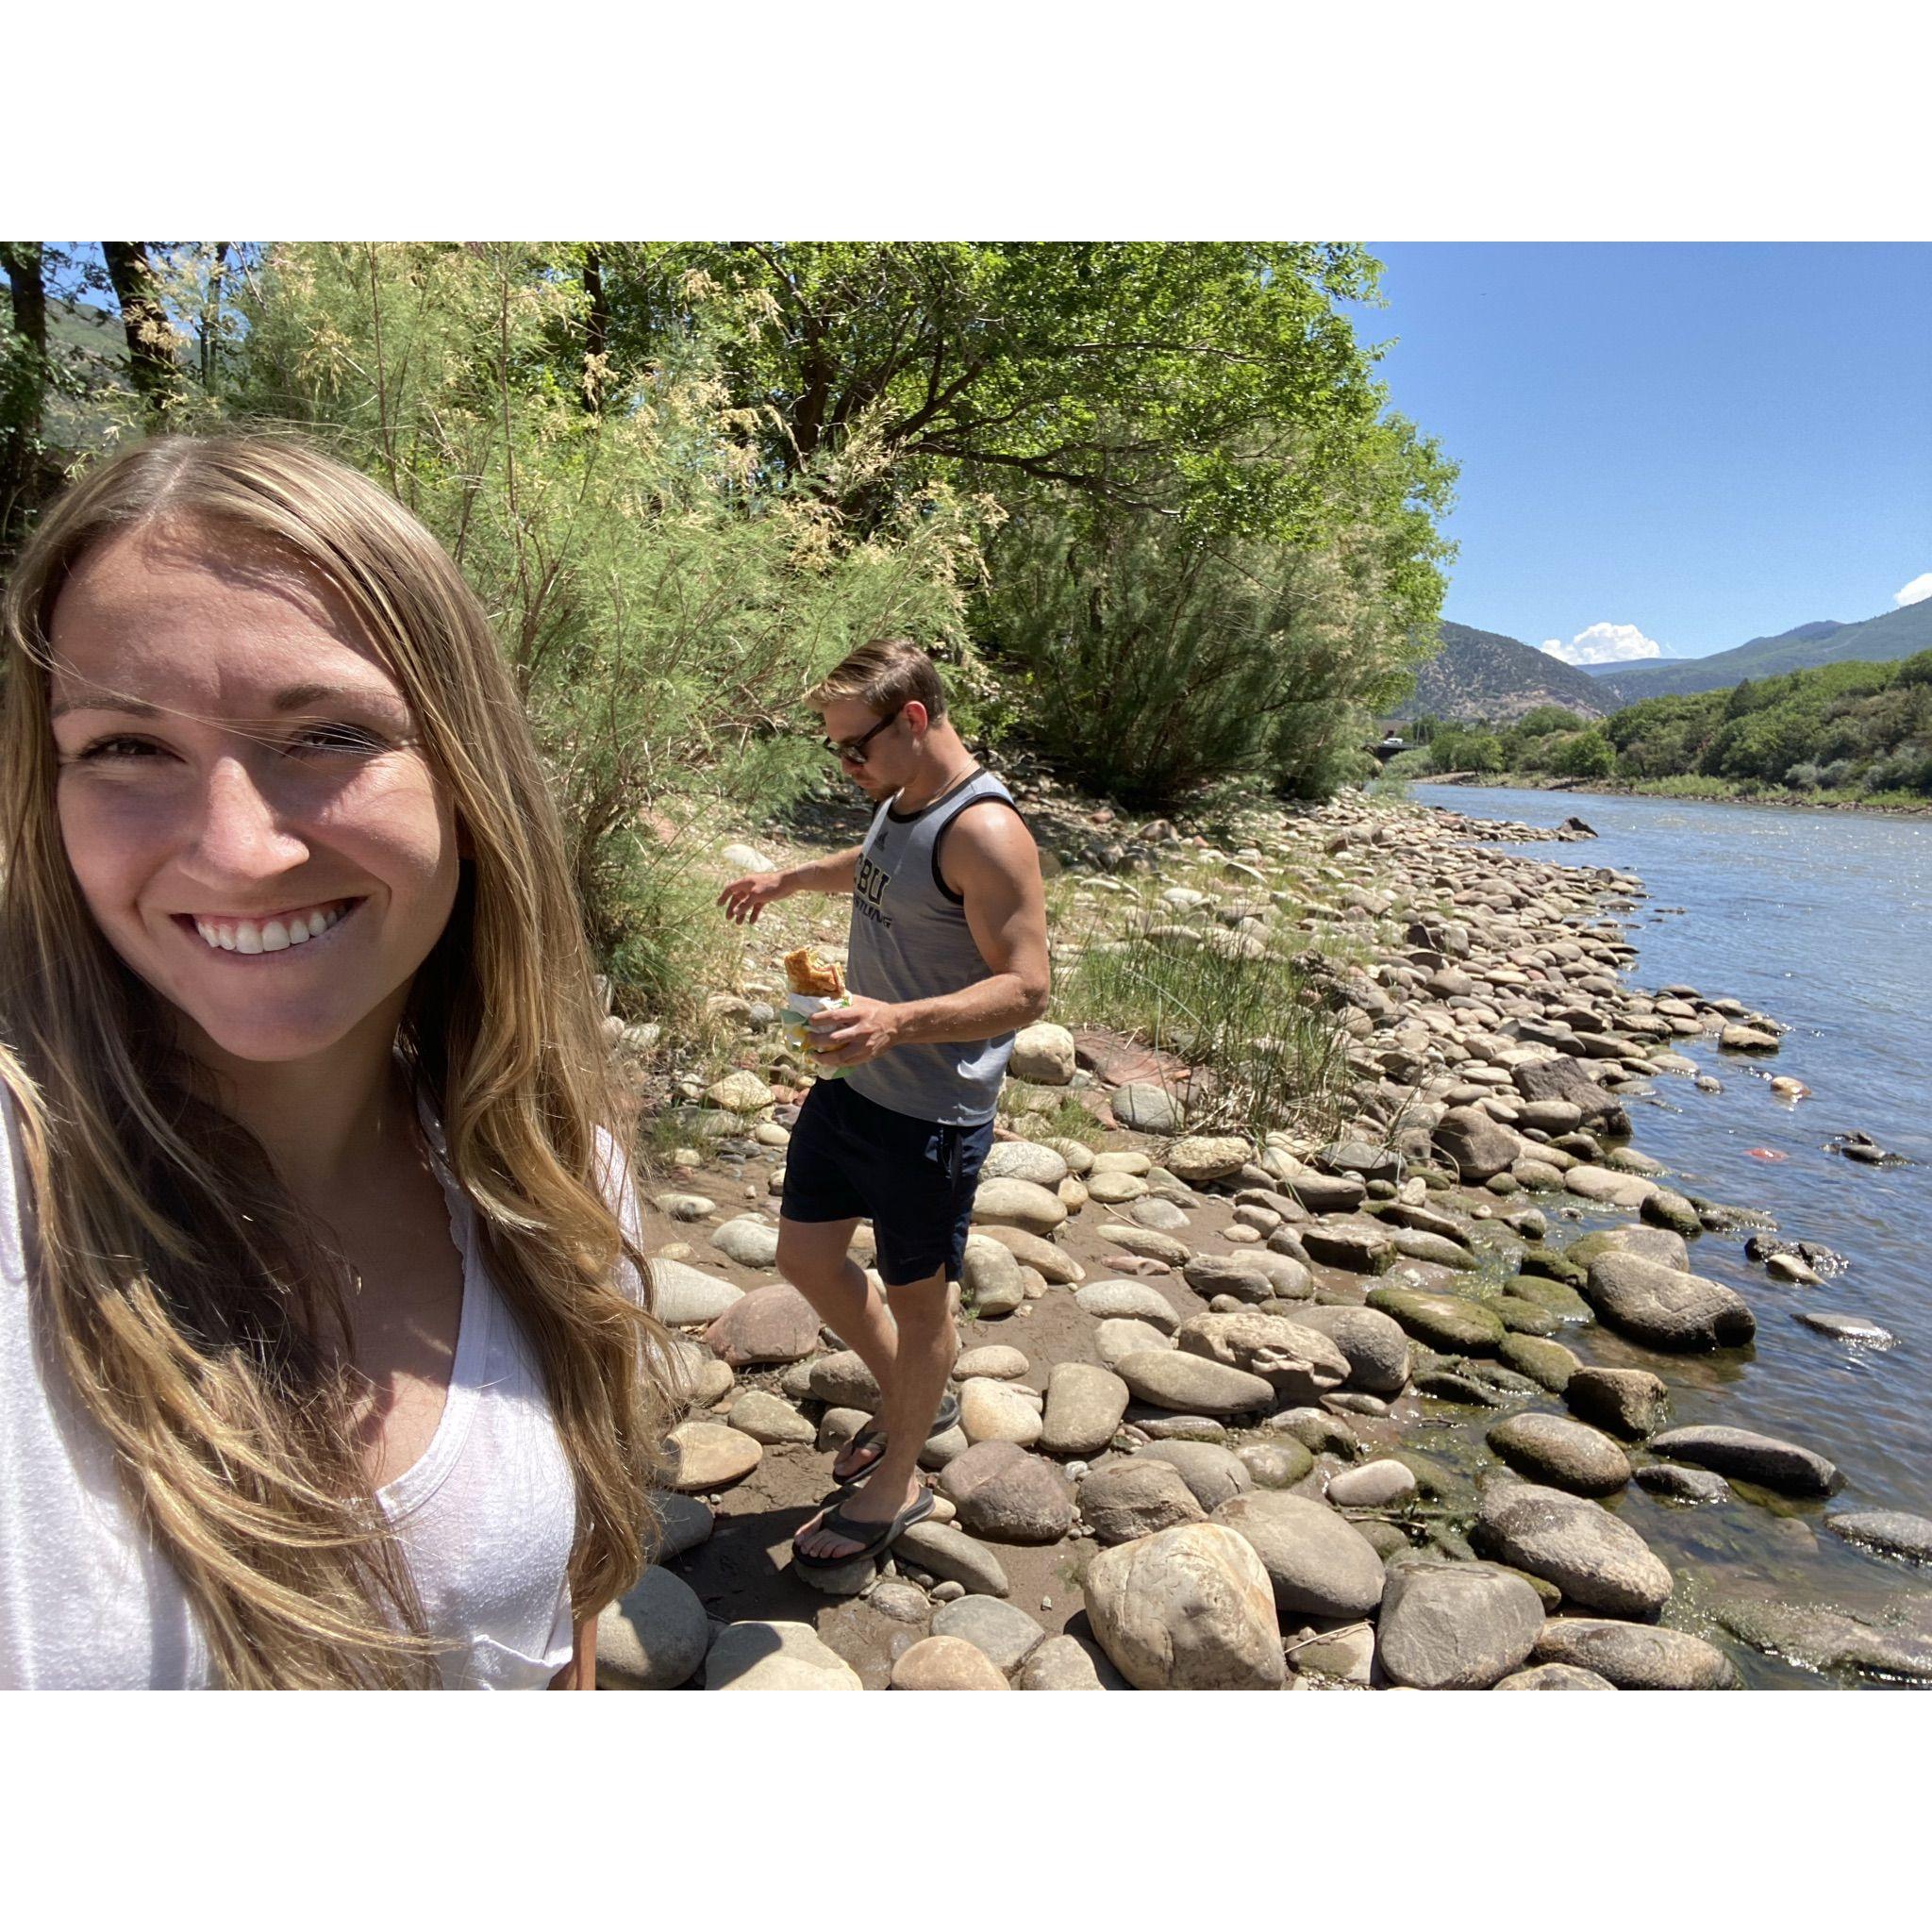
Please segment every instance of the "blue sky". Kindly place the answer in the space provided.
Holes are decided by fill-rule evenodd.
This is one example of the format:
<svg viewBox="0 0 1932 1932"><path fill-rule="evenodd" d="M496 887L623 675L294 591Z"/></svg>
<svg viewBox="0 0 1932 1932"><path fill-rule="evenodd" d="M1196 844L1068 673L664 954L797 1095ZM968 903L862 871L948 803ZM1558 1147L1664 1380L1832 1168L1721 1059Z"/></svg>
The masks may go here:
<svg viewBox="0 0 1932 1932"><path fill-rule="evenodd" d="M1856 621L1895 608L1895 593L1932 571L1932 244L1369 243L1384 266L1382 308L1350 306L1359 338L1393 343L1379 366L1393 407L1437 439L1462 470L1448 534L1459 543L1443 615L1539 646L1555 638L1574 657L1603 639L1616 655L1647 656L1639 639L1676 656L1703 656L1818 618Z"/></svg>

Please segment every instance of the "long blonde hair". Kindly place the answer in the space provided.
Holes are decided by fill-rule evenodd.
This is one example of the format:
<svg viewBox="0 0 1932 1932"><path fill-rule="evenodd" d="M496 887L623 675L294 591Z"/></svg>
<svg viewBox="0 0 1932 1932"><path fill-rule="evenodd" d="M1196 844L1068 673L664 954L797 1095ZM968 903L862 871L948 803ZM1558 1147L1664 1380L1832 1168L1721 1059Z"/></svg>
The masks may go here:
<svg viewBox="0 0 1932 1932"><path fill-rule="evenodd" d="M349 1436L346 1374L317 1341L320 1312L341 1313L342 1274L278 1184L258 1141L213 1108L171 1047L155 993L120 960L86 909L58 833L49 707L50 625L56 600L81 558L120 532L152 523L269 541L345 597L417 718L426 758L451 794L471 852L447 928L417 974L397 1048L441 1111L451 1174L474 1206L491 1272L539 1362L575 1482L578 1523L568 1578L575 1615L591 1616L635 1580L651 1524L648 1495L667 1418L664 1332L621 1291L624 1270L649 1271L608 1201L608 1132L622 1122L560 827L515 689L483 608L433 536L371 481L290 439L158 439L105 462L49 511L21 556L5 599L6 688L0 712L0 1076L13 1096L30 1187L35 1335L110 1442L137 1515L180 1573L222 1683L242 1688L434 1683L434 1652L414 1590Z"/></svg>

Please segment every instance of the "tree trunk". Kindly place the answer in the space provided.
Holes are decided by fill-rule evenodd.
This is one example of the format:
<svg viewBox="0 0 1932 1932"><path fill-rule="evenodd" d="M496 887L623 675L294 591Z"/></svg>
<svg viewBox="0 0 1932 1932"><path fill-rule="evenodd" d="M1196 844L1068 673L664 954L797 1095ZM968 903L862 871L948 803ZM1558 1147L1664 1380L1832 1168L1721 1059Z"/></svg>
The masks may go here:
<svg viewBox="0 0 1932 1932"><path fill-rule="evenodd" d="M41 242L0 242L0 266L8 277L12 328L25 341L25 352L7 358L14 365L0 402L0 562L9 559L23 536L27 514L41 495L46 465L40 445L48 368L46 354L46 319L42 249Z"/></svg>
<svg viewBox="0 0 1932 1932"><path fill-rule="evenodd" d="M584 371L581 385L582 406L593 414L601 408L601 394L608 386L608 373L595 365L608 353L610 315L604 283L601 253L594 244L586 248L582 280L588 298Z"/></svg>
<svg viewBox="0 0 1932 1932"><path fill-rule="evenodd" d="M136 391L151 416L159 416L175 390L178 374L173 351L173 332L157 290L146 243L105 242L101 244L111 284L120 306L130 359L130 375Z"/></svg>

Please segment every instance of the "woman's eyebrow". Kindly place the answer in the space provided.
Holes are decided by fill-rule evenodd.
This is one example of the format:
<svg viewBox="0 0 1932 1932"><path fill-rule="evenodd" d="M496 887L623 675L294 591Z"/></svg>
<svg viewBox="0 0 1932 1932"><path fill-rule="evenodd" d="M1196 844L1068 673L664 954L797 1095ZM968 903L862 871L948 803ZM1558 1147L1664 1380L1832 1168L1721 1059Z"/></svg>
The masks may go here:
<svg viewBox="0 0 1932 1932"><path fill-rule="evenodd" d="M394 711L400 702L392 692L369 687L331 685L312 682L291 686L271 699L271 715L277 716L328 703L368 704ZM161 708L131 696L105 692L95 695L73 697L56 702L50 707L50 722L76 710L100 710L142 717L163 716Z"/></svg>

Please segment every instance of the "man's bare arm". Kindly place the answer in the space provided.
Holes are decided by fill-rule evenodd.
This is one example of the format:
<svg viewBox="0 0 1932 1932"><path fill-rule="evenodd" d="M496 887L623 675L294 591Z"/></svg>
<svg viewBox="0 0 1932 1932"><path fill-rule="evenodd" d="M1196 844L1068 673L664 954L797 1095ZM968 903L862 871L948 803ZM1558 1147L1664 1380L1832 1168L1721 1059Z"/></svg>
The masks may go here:
<svg viewBox="0 0 1932 1932"><path fill-rule="evenodd" d="M862 848L856 847L827 858L781 871L747 874L724 886L716 902L735 924L755 923L765 906L799 892L851 894Z"/></svg>
<svg viewBox="0 0 1932 1932"><path fill-rule="evenodd" d="M964 812L948 834L941 869L953 890L961 894L970 931L990 970L987 977L955 993L904 1003L886 1003L854 996L853 1006L816 1016L812 1031L825 1040L820 1058L828 1066L860 1064L897 1044L943 1043L983 1040L1027 1024L1043 1015L1050 999L1050 969L1043 891L1036 845L1017 813L984 806Z"/></svg>

